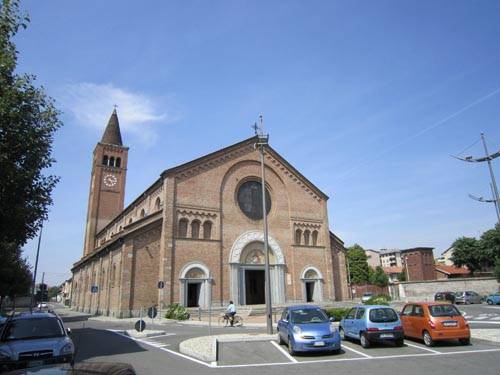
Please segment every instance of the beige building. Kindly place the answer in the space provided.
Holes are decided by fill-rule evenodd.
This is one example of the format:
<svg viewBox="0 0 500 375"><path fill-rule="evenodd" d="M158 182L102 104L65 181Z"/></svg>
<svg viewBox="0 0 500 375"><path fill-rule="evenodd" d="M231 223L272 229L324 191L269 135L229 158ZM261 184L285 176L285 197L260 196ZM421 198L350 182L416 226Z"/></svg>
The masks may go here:
<svg viewBox="0 0 500 375"><path fill-rule="evenodd" d="M401 250L397 249L381 249L379 253L380 261L381 266L384 268L391 267L401 267L403 264L401 257Z"/></svg>
<svg viewBox="0 0 500 375"><path fill-rule="evenodd" d="M122 142L116 110L111 117L103 137L94 150L83 256L73 267L73 306L76 310L123 317L138 314L139 310L154 305L166 306L176 302L189 307L227 304L230 299L239 305L264 304L264 273L262 192L259 152L255 149L256 137L247 139L184 164L168 169L128 206L123 208L128 151ZM268 145L265 150L266 194L268 211L272 298L274 304L309 302L321 303L348 298L343 242L329 231L327 201L328 197Z"/></svg>
<svg viewBox="0 0 500 375"><path fill-rule="evenodd" d="M364 251L367 258L368 265L372 268L376 268L377 266L381 266L380 257L380 255L378 251L376 250L368 249Z"/></svg>

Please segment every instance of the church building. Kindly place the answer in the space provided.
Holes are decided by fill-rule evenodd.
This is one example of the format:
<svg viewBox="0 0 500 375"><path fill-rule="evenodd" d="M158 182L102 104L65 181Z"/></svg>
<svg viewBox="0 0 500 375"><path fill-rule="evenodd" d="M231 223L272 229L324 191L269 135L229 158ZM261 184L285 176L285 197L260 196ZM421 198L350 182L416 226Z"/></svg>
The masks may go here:
<svg viewBox="0 0 500 375"><path fill-rule="evenodd" d="M73 266L72 307L76 310L119 317L137 316L140 310L156 305L163 308L173 303L191 307L224 306L232 299L237 305L264 305L264 244L260 154L256 147L257 137L252 137L181 165L164 170L150 186L124 209L124 198L129 148L123 145L116 109L110 118L101 140L94 148L83 255ZM329 230L327 196L290 164L270 146L265 146L266 197L269 234L270 272L273 305L311 302L321 304L348 298L344 243Z"/></svg>

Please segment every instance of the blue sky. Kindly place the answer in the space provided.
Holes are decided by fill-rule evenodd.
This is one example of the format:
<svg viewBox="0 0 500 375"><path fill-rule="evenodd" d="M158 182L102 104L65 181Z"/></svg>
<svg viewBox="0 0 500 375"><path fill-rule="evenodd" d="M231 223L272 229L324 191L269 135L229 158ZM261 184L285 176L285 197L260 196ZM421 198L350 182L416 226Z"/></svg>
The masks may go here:
<svg viewBox="0 0 500 375"><path fill-rule="evenodd" d="M493 207L470 200L467 193L490 196L487 166L462 163L450 157L473 143L485 131L491 151L500 149L500 1L140 1L27 1L22 2L32 19L29 29L19 32L16 41L20 54L18 71L34 73L62 110L64 125L55 139L54 155L58 162L52 172L62 177L54 193L54 205L44 229L39 270L52 285L70 276L70 265L81 257L92 151L116 102L125 143L130 147L126 202L130 202L164 170L253 135L250 126L262 113L272 146L329 196L330 228L349 244L358 243L367 248L433 246L437 255L461 235L474 236L493 226L496 220ZM36 240L24 248L33 262ZM467 151L475 155L483 155L479 143ZM494 169L500 178L499 160Z"/></svg>

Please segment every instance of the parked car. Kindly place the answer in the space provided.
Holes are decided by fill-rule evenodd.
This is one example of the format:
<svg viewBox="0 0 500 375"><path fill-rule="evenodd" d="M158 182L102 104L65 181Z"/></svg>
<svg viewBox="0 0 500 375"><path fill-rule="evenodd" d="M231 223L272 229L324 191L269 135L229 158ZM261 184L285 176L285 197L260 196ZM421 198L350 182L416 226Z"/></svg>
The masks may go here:
<svg viewBox="0 0 500 375"><path fill-rule="evenodd" d="M340 351L340 335L333 323L333 318L329 318L323 310L316 306L307 305L305 306L293 306L285 308L279 321L277 326L279 339L280 344L287 344L289 353L293 354L297 352L306 352L329 351L337 353Z"/></svg>
<svg viewBox="0 0 500 375"><path fill-rule="evenodd" d="M482 302L482 296L477 293L473 291L466 291L462 292L459 292L455 293L455 303L457 304L461 303L466 304L481 304Z"/></svg>
<svg viewBox="0 0 500 375"><path fill-rule="evenodd" d="M426 346L433 346L435 341L446 340L458 340L461 344L466 345L470 343L470 329L468 324L462 315L455 306L451 304L424 302L422 303L414 303L406 304L401 313L401 319L405 336L423 340Z"/></svg>
<svg viewBox="0 0 500 375"><path fill-rule="evenodd" d="M402 346L404 342L404 337L403 328L398 313L392 308L387 306L379 305L368 306L360 305L352 308L344 318L340 321L339 331L342 339L348 339L350 338L360 340L361 345L365 348L369 348L372 342L390 342L394 343L398 346Z"/></svg>
<svg viewBox="0 0 500 375"><path fill-rule="evenodd" d="M0 333L0 371L4 368L10 369L17 368L39 366L47 364L57 363L72 362L74 355L74 344L69 336L70 330L65 328L62 321L56 314L44 312L39 312L35 313L24 313L7 319L4 323L3 329Z"/></svg>
<svg viewBox="0 0 500 375"><path fill-rule="evenodd" d="M495 294L491 294L486 297L486 301L489 305L496 304L500 304L500 293L493 293Z"/></svg>
<svg viewBox="0 0 500 375"><path fill-rule="evenodd" d="M38 309L46 309L48 308L48 304L46 302L42 302L37 305Z"/></svg>
<svg viewBox="0 0 500 375"><path fill-rule="evenodd" d="M365 292L367 293L364 293L361 299L362 304L363 303L366 303L371 298L375 295L374 294L370 292Z"/></svg>
<svg viewBox="0 0 500 375"><path fill-rule="evenodd" d="M448 301L451 303L455 303L456 296L455 295L453 292L437 292L434 297L434 301Z"/></svg>

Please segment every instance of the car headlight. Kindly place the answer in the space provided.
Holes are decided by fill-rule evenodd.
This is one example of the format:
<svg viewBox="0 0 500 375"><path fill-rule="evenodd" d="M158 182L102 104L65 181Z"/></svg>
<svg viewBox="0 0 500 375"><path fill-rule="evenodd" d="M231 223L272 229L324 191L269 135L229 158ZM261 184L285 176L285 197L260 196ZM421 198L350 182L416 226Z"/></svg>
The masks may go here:
<svg viewBox="0 0 500 375"><path fill-rule="evenodd" d="M294 326L293 327L293 332L296 334L301 334L301 332L302 332L300 327L296 325Z"/></svg>
<svg viewBox="0 0 500 375"><path fill-rule="evenodd" d="M334 323L332 323L334 322L330 323L330 331L331 333L335 333L337 328L336 327Z"/></svg>
<svg viewBox="0 0 500 375"><path fill-rule="evenodd" d="M11 354L8 350L4 349L0 349L0 360L6 361L4 360L10 360L11 358Z"/></svg>
<svg viewBox="0 0 500 375"><path fill-rule="evenodd" d="M73 354L74 350L74 347L72 343L66 343L61 349L60 354L63 355L69 354Z"/></svg>

